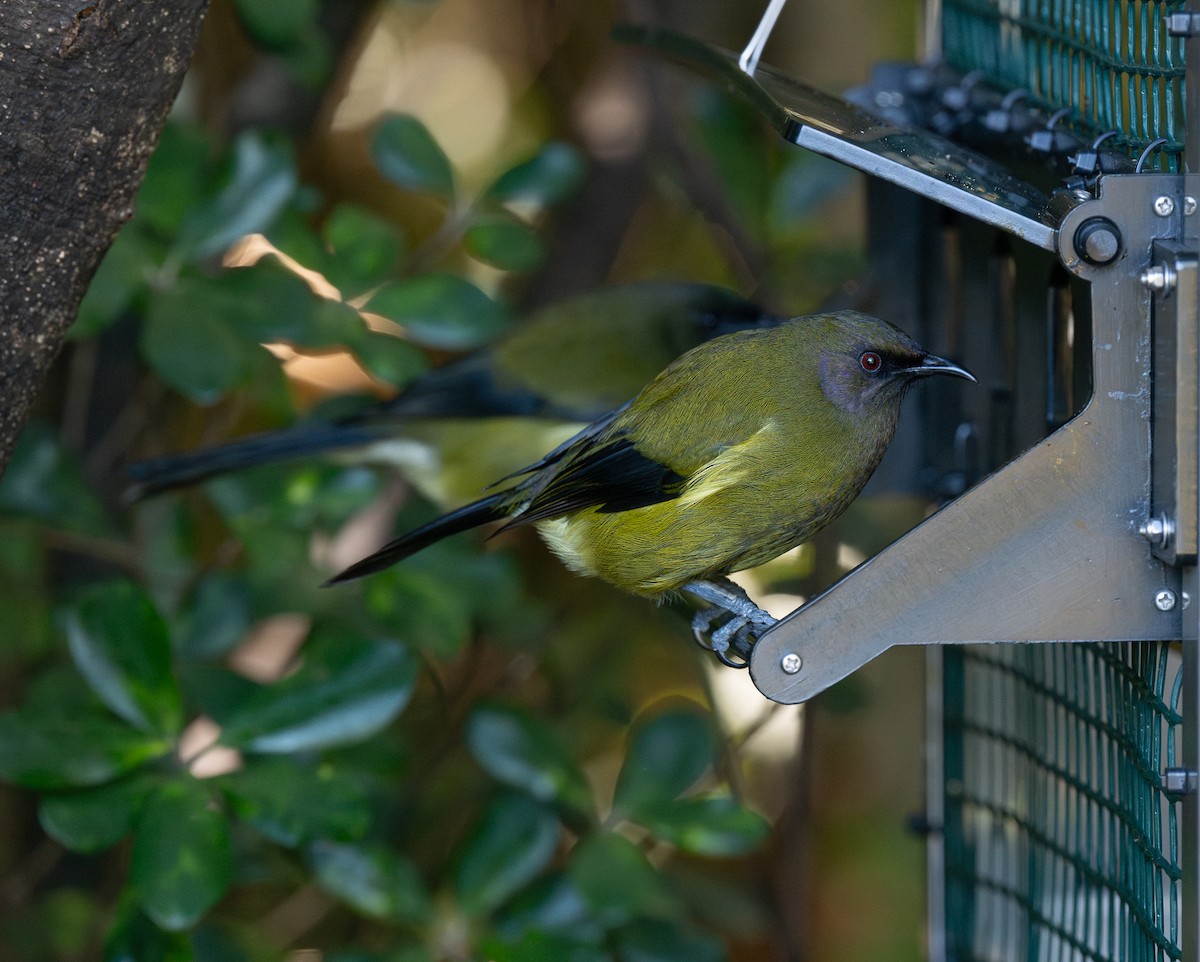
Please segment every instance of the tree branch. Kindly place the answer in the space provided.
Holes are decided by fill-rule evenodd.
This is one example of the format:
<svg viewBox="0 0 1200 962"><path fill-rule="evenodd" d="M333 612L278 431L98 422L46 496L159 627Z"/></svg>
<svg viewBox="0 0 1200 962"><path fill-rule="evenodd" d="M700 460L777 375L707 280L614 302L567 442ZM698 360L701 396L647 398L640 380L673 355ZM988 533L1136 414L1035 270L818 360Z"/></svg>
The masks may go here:
<svg viewBox="0 0 1200 962"><path fill-rule="evenodd" d="M0 371L0 470L1 474L48 368L57 353L95 269L122 224L132 215L134 196L191 57L208 0L3 0L0 4L0 198Z"/></svg>

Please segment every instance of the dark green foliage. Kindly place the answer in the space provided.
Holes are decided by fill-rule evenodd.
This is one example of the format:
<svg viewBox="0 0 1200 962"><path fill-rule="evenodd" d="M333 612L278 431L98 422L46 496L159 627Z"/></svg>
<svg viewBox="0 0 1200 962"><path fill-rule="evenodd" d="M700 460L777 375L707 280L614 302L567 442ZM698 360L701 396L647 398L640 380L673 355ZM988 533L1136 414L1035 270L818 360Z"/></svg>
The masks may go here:
<svg viewBox="0 0 1200 962"><path fill-rule="evenodd" d="M130 220L98 270L72 333L74 358L91 359L118 346L135 353L142 380L128 389L123 413L84 412L92 397L71 366L64 397L26 431L0 484L0 661L6 710L0 714L0 775L65 866L61 878L96 880L83 894L49 872L30 883L29 916L71 922L0 934L0 958L102 958L107 962L265 962L312 943L328 962L431 962L445 958L529 962L708 962L725 957L719 925L676 885L679 864L746 854L764 841L768 827L722 777L728 768L684 626L642 602L574 581L519 539L453 539L359 585L321 590L345 535L376 511L375 535L431 517L435 509L376 467L318 462L264 467L212 480L200 490L130 505L121 500L118 452L140 457L277 426L297 417L296 396L273 353L346 354L381 384L397 389L447 356L488 344L514 323L524 281L553 258L549 227L589 174L582 152L543 129L507 144L506 160L483 172L459 170L422 120L392 113L358 135L374 189L346 195L309 177L304 143L252 126L225 145L188 121L186 105L164 132ZM231 0L228 9L251 43L305 86L329 77L333 52L316 0ZM699 129L752 221L769 221L777 168L744 118L708 104ZM223 267L228 248L249 234L262 234L278 252ZM646 709L668 687L695 698ZM101 356L94 381L122 397ZM789 173L791 211L810 197ZM329 282L314 288L295 264Z"/></svg>

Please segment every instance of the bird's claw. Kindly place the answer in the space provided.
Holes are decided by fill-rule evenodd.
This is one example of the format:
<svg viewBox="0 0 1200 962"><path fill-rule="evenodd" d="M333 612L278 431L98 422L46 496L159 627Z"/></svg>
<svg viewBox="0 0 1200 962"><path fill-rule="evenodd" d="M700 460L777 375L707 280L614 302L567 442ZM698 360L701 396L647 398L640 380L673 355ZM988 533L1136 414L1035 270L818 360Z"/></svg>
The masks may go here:
<svg viewBox="0 0 1200 962"><path fill-rule="evenodd" d="M743 669L748 668L751 651L759 636L776 622L769 616L759 617L734 614L721 607L713 607L697 612L693 617L692 628L695 639L700 646L711 651L721 663L729 667ZM713 624L724 617L728 619L714 629Z"/></svg>

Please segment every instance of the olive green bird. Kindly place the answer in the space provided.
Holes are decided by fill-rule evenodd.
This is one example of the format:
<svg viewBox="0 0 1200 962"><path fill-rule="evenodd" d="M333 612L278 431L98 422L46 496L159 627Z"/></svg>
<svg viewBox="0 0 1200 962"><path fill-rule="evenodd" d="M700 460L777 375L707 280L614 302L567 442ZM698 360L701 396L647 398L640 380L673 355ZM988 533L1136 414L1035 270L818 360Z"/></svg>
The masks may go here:
<svg viewBox="0 0 1200 962"><path fill-rule="evenodd" d="M765 562L808 539L845 510L878 466L895 432L902 401L910 385L926 375L947 374L975 380L965 369L931 354L890 323L862 313L845 311L792 319L775 327L741 331L710 340L678 358L628 403L596 421L539 460L506 479L515 483L405 534L329 580L334 585L380 571L444 537L485 523L506 520L501 530L533 523L549 546L572 569L651 599L687 591L713 606L697 615L692 625L701 642L714 622L727 619L709 635L709 644L727 665L744 663L755 638L775 621L724 576Z"/></svg>

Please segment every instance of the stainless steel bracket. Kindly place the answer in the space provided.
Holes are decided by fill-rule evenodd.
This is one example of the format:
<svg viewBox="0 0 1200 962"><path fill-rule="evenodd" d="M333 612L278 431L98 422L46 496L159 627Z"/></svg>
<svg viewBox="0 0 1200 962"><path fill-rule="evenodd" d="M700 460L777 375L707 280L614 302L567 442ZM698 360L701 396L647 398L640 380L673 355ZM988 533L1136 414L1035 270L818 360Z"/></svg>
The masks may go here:
<svg viewBox="0 0 1200 962"><path fill-rule="evenodd" d="M1175 175L1141 174L1103 178L1098 197L1067 212L1055 236L1062 264L1091 283L1093 392L1085 407L1072 420L767 631L754 647L749 672L763 695L784 704L805 701L894 645L1092 640L1139 641L1180 638L1182 608L1190 599L1181 596L1178 570L1160 561L1141 532L1151 514L1152 339L1150 290L1139 278L1153 266L1155 242L1182 237L1187 178ZM1087 260L1089 224L1115 226L1116 252L1106 241L1102 265Z"/></svg>
<svg viewBox="0 0 1200 962"><path fill-rule="evenodd" d="M900 186L981 221L1003 229L1043 249L1054 250L1056 215L1051 212L1049 200L1039 189L1012 175L1004 166L983 155L922 129L895 124L870 114L846 100L802 83L789 75L758 62L758 55L781 4L772 3L752 41L741 56L663 28L638 25L619 25L614 32L617 39L653 49L711 77L750 102L786 140Z"/></svg>

